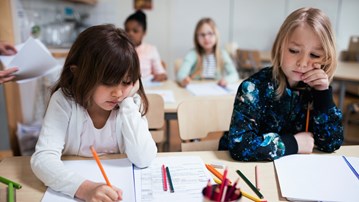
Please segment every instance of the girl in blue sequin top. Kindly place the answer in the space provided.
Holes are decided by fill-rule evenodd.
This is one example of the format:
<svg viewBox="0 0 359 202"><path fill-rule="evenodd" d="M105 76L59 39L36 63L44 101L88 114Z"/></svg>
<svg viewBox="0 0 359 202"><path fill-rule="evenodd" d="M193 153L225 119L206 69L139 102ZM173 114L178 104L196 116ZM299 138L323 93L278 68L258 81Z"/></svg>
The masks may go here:
<svg viewBox="0 0 359 202"><path fill-rule="evenodd" d="M219 150L228 149L233 159L244 161L254 161L273 160L285 155L300 153L311 153L314 148L326 152L332 152L339 149L343 141L342 112L333 103L332 89L329 85L335 71L337 63L335 40L329 19L322 11L314 8L302 8L295 11L288 16L279 30L271 52L273 66L263 69L241 83L236 96L229 132L222 137L220 141ZM306 131L307 120L305 119L309 113L308 131ZM306 112L309 106L310 113Z"/></svg>

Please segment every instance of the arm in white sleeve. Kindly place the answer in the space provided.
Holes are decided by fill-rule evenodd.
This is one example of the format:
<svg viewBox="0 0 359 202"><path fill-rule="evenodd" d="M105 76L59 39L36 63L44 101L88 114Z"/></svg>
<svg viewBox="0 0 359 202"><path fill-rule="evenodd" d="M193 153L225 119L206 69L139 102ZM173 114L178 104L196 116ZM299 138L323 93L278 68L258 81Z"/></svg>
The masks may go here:
<svg viewBox="0 0 359 202"><path fill-rule="evenodd" d="M48 186L54 190L61 192L74 198L74 196L78 188L85 179L72 171L65 168L61 159L62 153L68 138L75 134L67 134L71 117L71 103L64 98L63 94L58 90L51 98L43 123L39 138L36 146L36 150L31 159L31 166L34 173L46 186Z"/></svg>
<svg viewBox="0 0 359 202"><path fill-rule="evenodd" d="M140 103L140 98L138 94L133 97L128 97L123 100L120 105L120 110L119 115L122 121L121 132L124 140L125 152L130 161L138 167L141 168L149 166L152 160L156 157L157 149L156 145L149 130L148 125L147 119L139 113Z"/></svg>

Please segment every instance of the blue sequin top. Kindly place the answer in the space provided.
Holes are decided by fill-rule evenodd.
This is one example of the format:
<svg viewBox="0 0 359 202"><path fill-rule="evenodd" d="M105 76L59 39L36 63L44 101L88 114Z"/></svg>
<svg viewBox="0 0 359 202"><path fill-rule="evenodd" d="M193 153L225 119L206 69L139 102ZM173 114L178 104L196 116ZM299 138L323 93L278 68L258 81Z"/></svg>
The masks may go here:
<svg viewBox="0 0 359 202"><path fill-rule="evenodd" d="M266 67L241 83L238 89L235 99L234 106L229 132L224 135L220 141L219 149L228 149L233 159L243 161L254 161L273 160L285 155L294 154L298 152L298 146L294 136L296 133L305 131L306 123L306 114L308 103L313 103L313 108L310 113L310 118L309 131L313 133L316 149L326 152L332 152L339 149L343 141L342 113L335 105L333 101L332 88L323 91L309 90L298 90L287 87L284 94L278 99L275 98L275 90L277 86L272 77L272 67Z"/></svg>

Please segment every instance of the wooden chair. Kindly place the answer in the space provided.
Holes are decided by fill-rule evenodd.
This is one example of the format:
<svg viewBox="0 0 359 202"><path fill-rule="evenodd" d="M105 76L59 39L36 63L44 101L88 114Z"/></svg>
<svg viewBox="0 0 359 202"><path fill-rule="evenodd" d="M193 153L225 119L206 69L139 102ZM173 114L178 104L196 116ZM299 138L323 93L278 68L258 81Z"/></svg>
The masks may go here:
<svg viewBox="0 0 359 202"><path fill-rule="evenodd" d="M235 59L237 67L238 72L242 79L244 79L250 76L255 73L260 69L262 65L261 62L260 55L259 51L255 50L251 50L237 49L235 56Z"/></svg>
<svg viewBox="0 0 359 202"><path fill-rule="evenodd" d="M224 131L228 131L231 119L233 108L234 98L227 97L225 98L206 99L188 100L179 104L177 113L178 117L179 134L182 141L181 146L182 151L193 151L214 150L218 150L219 140Z"/></svg>
<svg viewBox="0 0 359 202"><path fill-rule="evenodd" d="M163 144L166 140L165 136L164 123L164 113L165 115L164 108L164 101L161 95L155 94L148 94L145 96L147 96L149 103L149 108L145 118L147 118L150 131L154 140L158 146Z"/></svg>

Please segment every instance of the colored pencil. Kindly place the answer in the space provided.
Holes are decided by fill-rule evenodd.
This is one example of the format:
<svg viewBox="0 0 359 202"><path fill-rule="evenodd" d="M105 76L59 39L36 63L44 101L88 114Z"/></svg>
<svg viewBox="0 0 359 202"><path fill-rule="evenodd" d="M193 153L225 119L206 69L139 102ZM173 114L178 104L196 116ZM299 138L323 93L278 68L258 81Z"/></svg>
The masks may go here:
<svg viewBox="0 0 359 202"><path fill-rule="evenodd" d="M242 195L247 198L251 200L256 202L260 202L262 200L258 198L249 194L250 193L247 193L241 190Z"/></svg>
<svg viewBox="0 0 359 202"><path fill-rule="evenodd" d="M210 179L209 179L207 184L206 191L206 196L205 194L206 198L211 199L212 191L212 187Z"/></svg>
<svg viewBox="0 0 359 202"><path fill-rule="evenodd" d="M8 202L14 202L15 200L15 198L14 187L12 183L9 183L8 186Z"/></svg>
<svg viewBox="0 0 359 202"><path fill-rule="evenodd" d="M100 169L103 176L105 180L107 185L111 187L112 187L112 186L109 180L108 179L104 169L101 163L96 151L92 145L90 148L92 152L93 156L97 163L97 164Z"/></svg>
<svg viewBox="0 0 359 202"><path fill-rule="evenodd" d="M214 182L217 184L221 184L223 182L221 180L216 177L213 177Z"/></svg>
<svg viewBox="0 0 359 202"><path fill-rule="evenodd" d="M23 188L22 187L22 185L11 180L4 177L0 176L0 182L1 182L7 185L11 183L12 183L13 187L17 189Z"/></svg>
<svg viewBox="0 0 359 202"><path fill-rule="evenodd" d="M163 183L163 187L164 191L167 191L168 188L167 187L166 170L165 165L162 165L162 170L161 168L162 172Z"/></svg>
<svg viewBox="0 0 359 202"><path fill-rule="evenodd" d="M259 191L260 190L259 181L259 172L258 168L259 170L258 165L256 165L255 168L255 179L256 187Z"/></svg>
<svg viewBox="0 0 359 202"><path fill-rule="evenodd" d="M309 102L307 108L306 121L306 125L305 132L308 132L309 126L310 113L310 109Z"/></svg>
<svg viewBox="0 0 359 202"><path fill-rule="evenodd" d="M205 164L206 168L214 175L223 182L223 175L217 170L212 166L208 164ZM229 184L233 184L232 183L229 179Z"/></svg>
<svg viewBox="0 0 359 202"><path fill-rule="evenodd" d="M175 189L174 191L174 188L171 176L170 172L169 167L166 167L167 175L169 183L170 188L170 192L173 193L174 193Z"/></svg>
<svg viewBox="0 0 359 202"><path fill-rule="evenodd" d="M263 198L263 196L258 190L247 178L240 170L235 171L238 173L238 174L246 183L256 194L259 198Z"/></svg>
<svg viewBox="0 0 359 202"><path fill-rule="evenodd" d="M230 189L228 190L225 198L225 201L229 201L227 200L230 199L235 191L236 189L237 183L238 185L239 178L237 178L237 179Z"/></svg>

